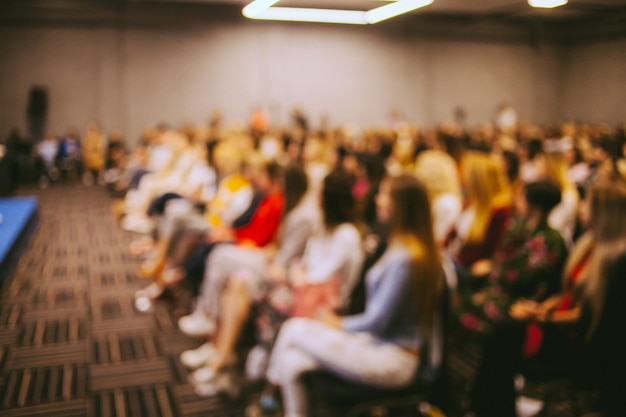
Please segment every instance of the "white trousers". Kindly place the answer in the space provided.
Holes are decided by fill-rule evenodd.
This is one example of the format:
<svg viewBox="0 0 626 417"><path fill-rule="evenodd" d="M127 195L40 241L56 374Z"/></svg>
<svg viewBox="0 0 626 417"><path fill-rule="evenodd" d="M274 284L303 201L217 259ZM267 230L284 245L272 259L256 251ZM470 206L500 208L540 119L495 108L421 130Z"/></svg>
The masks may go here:
<svg viewBox="0 0 626 417"><path fill-rule="evenodd" d="M411 382L416 373L419 362L417 355L412 354L394 344L379 342L367 333L351 333L329 327L316 320L304 318L292 318L284 323L272 351L266 377L272 383L281 387L285 416L294 417L306 417L307 409L306 392L300 380L302 373L317 369L324 369L347 379L370 385L393 388L405 386Z"/></svg>
<svg viewBox="0 0 626 417"><path fill-rule="evenodd" d="M259 285L264 277L267 266L265 254L262 249L243 248L229 243L218 244L212 251L207 258L204 277L201 286L196 308L216 319L220 317L221 297L232 276L239 272L245 277L250 297L255 301L259 296Z"/></svg>

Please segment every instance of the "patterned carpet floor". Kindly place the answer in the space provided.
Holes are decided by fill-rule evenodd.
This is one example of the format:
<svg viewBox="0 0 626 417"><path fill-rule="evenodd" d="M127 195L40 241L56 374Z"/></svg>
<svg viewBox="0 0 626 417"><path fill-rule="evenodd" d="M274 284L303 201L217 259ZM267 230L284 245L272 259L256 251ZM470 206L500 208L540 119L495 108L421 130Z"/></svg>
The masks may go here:
<svg viewBox="0 0 626 417"><path fill-rule="evenodd" d="M178 357L183 350L198 346L202 340L187 337L178 330L168 305L157 304L149 313L139 313L133 307L133 294L147 283L134 274L139 262L128 255L128 245L136 235L122 231L115 222L112 209L112 199L103 188L63 185L41 190L36 188L19 190L18 195L35 195L39 201L40 224L15 268L12 278L4 284L0 297L0 415L4 417L30 416L157 417L241 416L248 400L230 401L198 397L186 382L187 370L180 365Z"/></svg>
<svg viewBox="0 0 626 417"><path fill-rule="evenodd" d="M39 201L39 225L18 263L10 280L3 285L0 294L0 417L28 416L65 417L241 417L254 391L237 400L198 397L186 380L187 372L177 358L183 350L198 346L202 340L187 337L177 329L172 309L166 304L158 304L149 313L139 313L133 307L133 293L147 284L135 274L139 261L128 255L128 245L136 235L122 231L116 224L110 195L102 188L67 184L44 189L21 188L17 195L35 195ZM458 351L451 355L450 361L457 402L461 403L477 359L474 351ZM553 417L578 416L566 395L554 403L545 415ZM534 384L531 388L540 398L550 389Z"/></svg>

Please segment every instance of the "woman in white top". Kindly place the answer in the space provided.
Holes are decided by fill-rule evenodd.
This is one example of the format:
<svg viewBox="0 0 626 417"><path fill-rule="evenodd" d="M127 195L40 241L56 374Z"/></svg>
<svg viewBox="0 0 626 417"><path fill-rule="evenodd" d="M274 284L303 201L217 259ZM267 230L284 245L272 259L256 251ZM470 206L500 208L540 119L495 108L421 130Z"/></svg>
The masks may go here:
<svg viewBox="0 0 626 417"><path fill-rule="evenodd" d="M336 289L336 293L331 296L331 305L311 305L315 308L341 308L347 306L349 295L358 278L364 255L361 246L361 236L357 228L351 221L353 217L354 200L350 192L351 183L345 174L338 172L331 172L323 181L320 203L322 215L322 224L308 241L301 259L293 261L287 269L276 266L269 271L270 275L262 277L265 282L279 281L288 279L296 292L307 286L315 291L315 286L325 287L328 283L332 289ZM248 271L237 271L229 281L226 290L220 298L219 304L214 300L209 307L214 319L218 319L218 336L215 348L205 344L196 350L183 353L181 361L189 367L203 366L190 376L191 382L195 384L196 392L202 395L209 395L230 389L232 384L229 373L219 372L230 361L222 347L228 340L231 348L234 334L226 331L225 323L232 322L233 318L246 312L251 302L260 300L266 292L256 276ZM213 298L212 293L220 293L219 282L213 281L215 277L210 274L204 277L216 285L203 285L203 296L205 300ZM222 261L212 254L211 261ZM293 311L298 310L299 305L293 305ZM186 323L179 322L182 330ZM274 327L280 323L269 323ZM259 333L267 333L262 328Z"/></svg>

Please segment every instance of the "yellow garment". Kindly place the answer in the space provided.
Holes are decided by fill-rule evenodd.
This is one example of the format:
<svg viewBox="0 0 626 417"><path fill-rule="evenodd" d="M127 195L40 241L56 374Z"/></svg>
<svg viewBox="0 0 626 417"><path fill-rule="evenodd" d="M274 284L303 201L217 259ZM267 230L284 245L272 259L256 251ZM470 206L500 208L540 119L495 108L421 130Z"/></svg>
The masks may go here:
<svg viewBox="0 0 626 417"><path fill-rule="evenodd" d="M249 181L240 174L234 174L221 181L215 196L210 203L205 217L210 226L221 226L227 224L239 216L247 207L247 203L243 209L236 207L240 204L233 204L237 196L244 193L251 195L251 187ZM233 211L238 212L240 213L233 213Z"/></svg>
<svg viewBox="0 0 626 417"><path fill-rule="evenodd" d="M98 132L88 132L83 140L82 147L83 155L86 167L89 169L99 170L103 168L105 157L105 148L104 139Z"/></svg>

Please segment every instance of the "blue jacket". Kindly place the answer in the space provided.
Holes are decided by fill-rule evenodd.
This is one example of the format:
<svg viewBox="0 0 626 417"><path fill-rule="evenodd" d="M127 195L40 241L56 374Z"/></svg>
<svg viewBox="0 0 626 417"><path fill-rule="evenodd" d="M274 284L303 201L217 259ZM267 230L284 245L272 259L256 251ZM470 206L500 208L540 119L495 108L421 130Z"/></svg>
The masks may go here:
<svg viewBox="0 0 626 417"><path fill-rule="evenodd" d="M369 333L383 342L393 343L409 349L419 348L423 342L423 338L418 327L417 313L414 304L414 298L411 293L412 289L410 271L410 256L405 248L398 246L392 246L385 252L381 258L368 272L365 277L367 293L366 307L363 313L342 318L342 329L351 332L365 332Z"/></svg>

